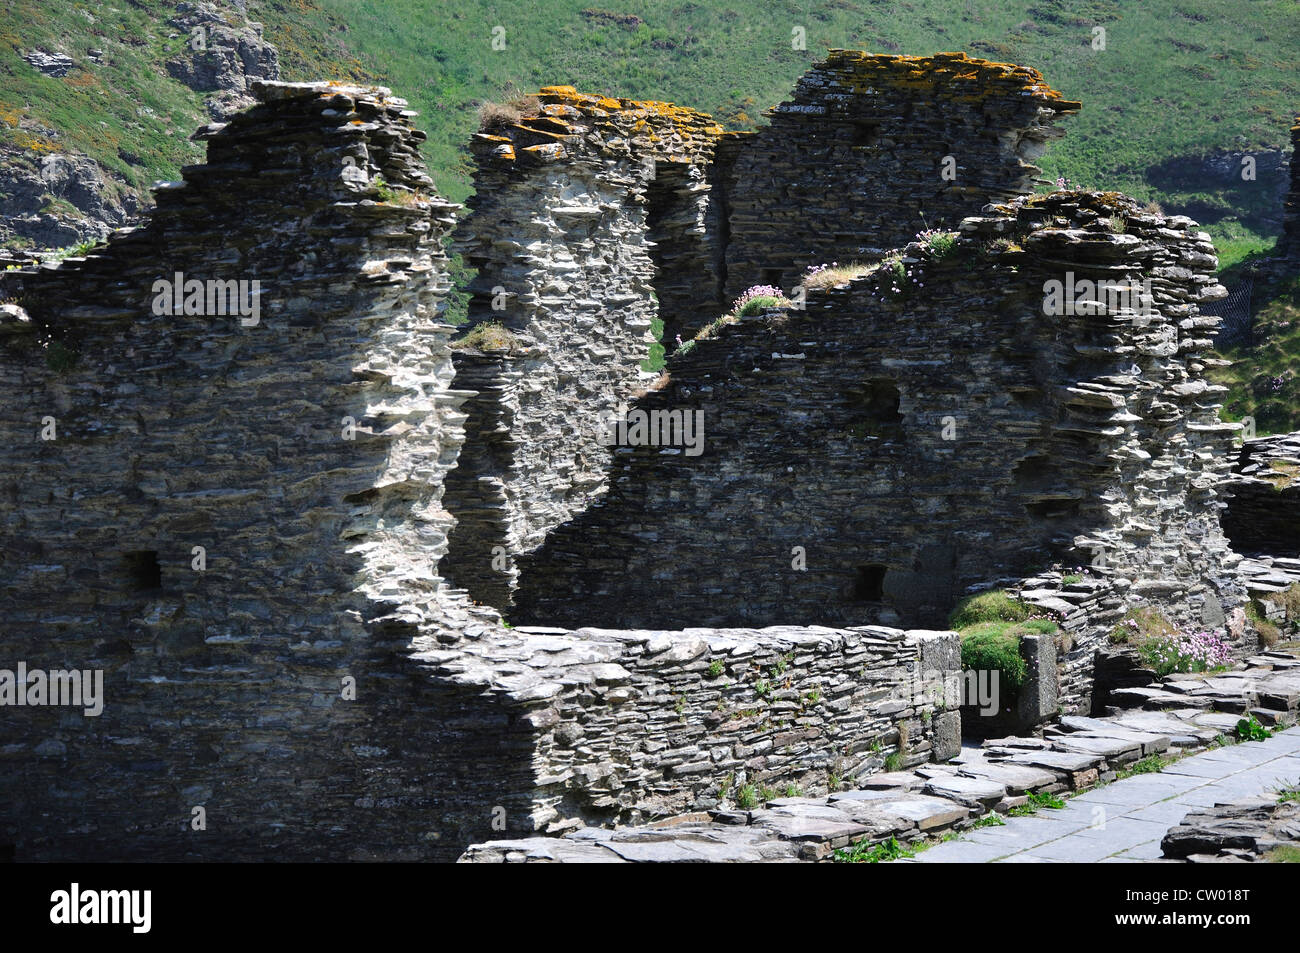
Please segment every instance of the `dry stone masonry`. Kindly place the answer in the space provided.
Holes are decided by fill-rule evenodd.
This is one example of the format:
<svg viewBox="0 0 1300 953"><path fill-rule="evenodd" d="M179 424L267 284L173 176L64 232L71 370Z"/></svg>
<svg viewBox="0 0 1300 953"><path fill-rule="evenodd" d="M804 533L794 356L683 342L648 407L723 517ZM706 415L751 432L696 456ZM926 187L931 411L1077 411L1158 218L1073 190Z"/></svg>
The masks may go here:
<svg viewBox="0 0 1300 953"><path fill-rule="evenodd" d="M612 413L646 382L640 365L650 355L653 323L662 311L683 324L669 327L666 334L691 333L716 314L713 237L705 227L709 213L707 171L721 129L706 115L667 103L620 100L579 94L570 87L547 87L538 95L537 115L475 136L471 144L479 166L471 216L456 241L467 261L479 269L470 306L470 326L499 322L514 337L515 346L492 351L462 350L456 354L457 374L488 399L470 403L466 452L473 467L461 467L448 482L448 504L458 519L446 574L481 601L506 606L511 566L492 550L499 546L510 555L536 548L549 530L583 509L603 490L609 455L595 423L603 412Z"/></svg>
<svg viewBox="0 0 1300 953"><path fill-rule="evenodd" d="M580 862L630 863L826 861L844 849L888 842L919 845L941 834L968 830L978 819L1026 805L1030 794L1071 795L1115 780L1121 770L1140 759L1193 753L1230 740L1243 713L1280 728L1294 725L1300 701L1300 660L1292 653L1266 652L1250 658L1230 674L1207 680L1185 676L1169 680L1160 690L1126 699L1127 706L1103 718L1066 716L1042 737L1023 736L988 739L980 748L966 748L950 762L872 775L856 788L826 795L777 797L754 809L727 804L700 816L624 829L583 828L559 837L495 840L471 846L459 860L472 863L547 863ZM1290 806L1280 812L1272 799L1267 808L1246 805L1217 821L1193 815L1166 836L1166 855L1174 857L1226 848L1256 851L1300 838Z"/></svg>
<svg viewBox="0 0 1300 953"><path fill-rule="evenodd" d="M859 51L835 50L798 81L792 99L770 110L770 125L741 143L728 175L729 237L726 247L727 300L760 283L792 289L808 265L876 259L928 227L953 226L990 202L1002 202L1031 191L1040 169L1031 164L1051 140L1065 134L1052 123L1077 111L1080 103L1065 101L1034 69L967 58L964 53L941 53L931 57L872 55Z"/></svg>
<svg viewBox="0 0 1300 953"><path fill-rule="evenodd" d="M153 217L80 258L0 275L0 377L6 386L0 527L0 671L103 672L103 712L87 718L67 705L0 706L0 851L25 859L454 859L472 842L550 834L539 856L609 849L614 825L694 822L761 858L822 857L834 844L961 825L1036 786L1080 785L1138 749L1091 742L993 746L978 766L944 766L961 748L959 637L941 629L954 602L972 589L1002 584L1062 622L1063 638L1036 642L1035 723L1094 708L1095 661L1108 627L1130 604L1157 603L1179 622L1222 628L1246 596L1218 520L1230 438L1200 360L1218 321L1196 311L1219 294L1212 246L1188 219L1148 214L1122 195L1075 192L1025 199L1054 119L1074 111L1031 70L946 55L918 59L832 51L759 134L731 135L693 109L546 88L473 138L479 187L454 242L477 269L466 336L440 321L455 208L436 196L406 104L383 88L251 81L256 104L198 132L208 158L159 190ZM711 324L737 290L822 260L874 257L901 245L875 272L807 297L806 307ZM700 412L702 453L630 440L609 447L602 411ZM1045 281L1107 278L1147 296L1077 313L1044 313ZM961 227L951 249L910 240L921 215ZM1032 568L1053 558L1096 567L1083 582ZM665 375L643 369L659 338L671 354ZM474 859L515 859L516 849L488 847ZM1251 679L1269 679L1282 662L1264 659ZM742 805L767 800L765 820Z"/></svg>
<svg viewBox="0 0 1300 953"><path fill-rule="evenodd" d="M1218 483L1227 470L1229 441L1240 427L1216 420L1218 388L1204 379L1201 361L1218 318L1197 316L1195 304L1219 295L1209 239L1186 218L1153 216L1119 195L1070 191L993 208L994 214L965 220L954 251L939 259L917 243L902 251L903 293L895 296L888 268L808 298L806 309L772 312L724 325L669 363L667 385L634 402L633 411L701 413L707 438L701 456L655 446L620 447L606 495L522 559L516 615L527 623L771 625L795 622L939 626L962 593L995 578L1016 576L1049 553L1072 565L1094 565L1129 597L1167 604L1175 616L1214 628L1244 599L1230 572L1236 561L1218 527ZM1046 284L1103 280L1133 291L1129 304L1078 308L1100 313L1044 315Z"/></svg>
<svg viewBox="0 0 1300 953"><path fill-rule="evenodd" d="M1300 557L1300 434L1294 433L1245 441L1234 469L1230 486L1231 498L1223 518L1223 527L1238 552L1254 555L1265 554L1293 558Z"/></svg>
<svg viewBox="0 0 1300 953"><path fill-rule="evenodd" d="M0 839L30 858L115 857L424 857L436 852L458 795L454 776L469 759L510 751L510 737L467 736L467 726L493 722L492 702L428 680L402 654L440 585L436 567L451 520L438 501L461 436L448 343L452 330L436 318L447 283L443 246L453 208L433 194L405 103L379 88L255 83L260 105L197 134L208 143L208 160L158 192L158 210L146 225L61 266L5 273L3 296L15 297L0 331L0 374L10 395L1 418L5 447L0 639L5 668L102 670L104 712L88 719L58 707L0 707L3 770ZM174 307L174 282L201 282L193 314ZM528 756L520 750L497 766L505 783ZM235 286L213 311L209 281ZM207 831L190 829L195 807L205 810Z"/></svg>

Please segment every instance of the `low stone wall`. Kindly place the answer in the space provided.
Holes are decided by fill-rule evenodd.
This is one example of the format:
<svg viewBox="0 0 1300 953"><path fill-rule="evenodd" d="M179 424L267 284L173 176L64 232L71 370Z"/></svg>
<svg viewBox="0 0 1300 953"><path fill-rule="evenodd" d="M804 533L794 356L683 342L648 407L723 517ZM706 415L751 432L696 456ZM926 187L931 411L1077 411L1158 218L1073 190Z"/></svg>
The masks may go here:
<svg viewBox="0 0 1300 953"><path fill-rule="evenodd" d="M1300 432L1246 441L1243 445L1227 487L1230 497L1222 519L1223 528L1236 550L1245 554L1300 557Z"/></svg>
<svg viewBox="0 0 1300 953"><path fill-rule="evenodd" d="M511 817L510 826L555 833L584 825L635 823L713 808L735 801L745 788L823 793L885 769L886 761L900 767L953 757L960 748L960 653L956 634L869 627L842 630L814 627L665 631L506 629L479 626L453 645L428 641L415 657L438 681L481 688L514 712L511 722L532 733L534 783L519 793L529 800L527 821ZM486 818L491 798L492 779L483 779Z"/></svg>

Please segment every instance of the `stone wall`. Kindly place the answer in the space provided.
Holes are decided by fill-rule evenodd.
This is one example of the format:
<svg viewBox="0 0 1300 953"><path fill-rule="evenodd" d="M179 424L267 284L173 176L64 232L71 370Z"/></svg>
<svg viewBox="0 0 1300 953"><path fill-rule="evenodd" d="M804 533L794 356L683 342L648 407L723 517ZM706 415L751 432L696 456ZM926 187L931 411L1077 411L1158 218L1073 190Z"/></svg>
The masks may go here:
<svg viewBox="0 0 1300 953"><path fill-rule="evenodd" d="M587 506L603 490L609 455L594 422L646 384L641 365L651 353L653 321L663 318L668 340L684 330L688 335L716 314L713 239L706 231L707 169L720 128L706 115L668 104L584 96L567 87L546 87L538 95L538 114L475 136L471 145L478 163L470 216L457 236L458 247L479 273L471 287L470 326L498 321L515 337L515 346L502 355L467 352L457 358L461 374L494 393L496 408L471 405L466 442L481 467L454 472L447 488L448 506L460 519L445 569L448 577L482 601L505 606L511 566L493 561L493 548L500 545L511 555L535 548L551 528Z"/></svg>
<svg viewBox="0 0 1300 953"><path fill-rule="evenodd" d="M1028 566L1055 557L1070 565L1105 564L1104 574L1129 580L1131 598L1160 601L1216 626L1243 595L1228 573L1235 560L1218 528L1218 483L1229 466L1229 441L1239 428L1216 420L1218 388L1205 380L1200 360L1219 318L1197 316L1195 303L1219 296L1210 240L1185 218L1153 216L1115 193L1064 192L1007 205L962 223L962 238L945 258L918 243L904 249L901 280L888 267L809 299L806 311L772 312L716 327L670 361L668 385L633 403L630 411L701 413L705 437L702 455L652 444L619 447L608 493L523 558L514 618L529 624L676 625L865 624L941 626L956 600L974 586L1020 578ZM1044 315L1047 282L1104 278L1135 289L1130 309L1115 301L1096 314ZM1150 314L1136 315L1145 279Z"/></svg>
<svg viewBox="0 0 1300 953"><path fill-rule="evenodd" d="M1052 139L1065 134L1051 124L1080 108L1047 86L1038 70L943 53L930 57L873 55L851 50L834 50L797 82L792 98L769 111L770 124L742 144L725 192L729 208L729 232L726 248L726 296L729 301L752 285L767 284L792 289L810 264L875 260L888 249L902 246L927 227L953 226L986 205L1030 192L1040 170L1031 163Z"/></svg>
<svg viewBox="0 0 1300 953"><path fill-rule="evenodd" d="M454 853L471 834L489 833L484 789L494 801L528 789L530 750L493 697L430 679L405 656L420 625L451 612L434 601L450 518L438 500L462 434L445 327L436 312L448 284L442 244L454 209L434 195L404 103L381 89L268 83L254 86L262 103L225 125L204 128L209 160L158 192L158 210L146 225L57 268L4 274L0 297L15 297L0 328L4 506L0 526L0 668L102 670L104 711L96 718L66 707L0 707L0 843L15 844L18 858L420 858ZM235 313L157 314L155 281L261 280L257 322ZM205 809L207 830L191 829L195 807Z"/></svg>
<svg viewBox="0 0 1300 953"><path fill-rule="evenodd" d="M1300 434L1292 433L1245 441L1241 448L1228 489L1230 496L1222 521L1223 528L1236 550L1246 554L1300 557Z"/></svg>
<svg viewBox="0 0 1300 953"><path fill-rule="evenodd" d="M416 658L441 680L490 692L514 713L509 723L531 733L533 782L519 790L529 798L526 828L555 833L591 824L636 823L732 804L763 791L825 793L884 770L954 757L960 749L960 652L956 634L875 627L841 630L816 627L665 631L522 629L476 626L467 633L445 632L445 645L428 638Z"/></svg>

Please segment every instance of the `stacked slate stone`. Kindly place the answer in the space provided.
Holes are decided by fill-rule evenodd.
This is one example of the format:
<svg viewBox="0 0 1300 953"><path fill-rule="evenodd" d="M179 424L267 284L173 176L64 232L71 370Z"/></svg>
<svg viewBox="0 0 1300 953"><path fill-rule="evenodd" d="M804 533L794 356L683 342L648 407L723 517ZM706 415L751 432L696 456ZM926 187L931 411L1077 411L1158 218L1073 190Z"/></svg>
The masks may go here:
<svg viewBox="0 0 1300 953"><path fill-rule="evenodd" d="M1162 684L1128 692L1122 709L1113 708L1103 717L1066 716L1037 735L990 738L977 748L967 745L949 762L872 774L827 795L815 790L776 798L769 790L758 807L729 787L714 808L643 827L581 828L558 837L537 836L475 844L461 856L461 862L496 863L559 862L754 862L825 861L842 848L888 843L918 845L1028 804L1030 794L1075 794L1117 779L1119 772L1143 758L1199 753L1235 738L1238 721L1247 713L1266 725L1284 728L1295 724L1300 700L1300 661L1294 652L1269 651L1209 680L1181 673ZM1190 815L1166 837L1166 856L1258 852L1297 837L1295 806L1270 802Z"/></svg>
<svg viewBox="0 0 1300 953"><path fill-rule="evenodd" d="M600 412L613 412L644 384L643 361L651 354L653 320L663 317L668 339L683 331L688 335L717 314L715 257L706 228L709 188L705 172L721 129L706 115L667 103L620 100L579 94L569 87L546 87L537 95L537 114L474 136L471 146L478 163L470 215L456 245L479 274L471 287L470 326L497 321L514 334L517 344L506 353L457 352L457 372L508 409L508 420L483 402L472 403L466 428L468 453L490 465L485 469L458 468L447 487L448 506L461 521L453 540L448 577L480 600L504 606L511 570L492 553L499 545L510 555L536 547L548 530L583 508L603 490L610 451L600 444Z"/></svg>
<svg viewBox="0 0 1300 953"><path fill-rule="evenodd" d="M864 624L942 626L955 602L972 588L1020 578L1024 566L1055 556L1067 565L1095 565L1126 602L1166 603L1177 622L1219 628L1244 595L1230 572L1236 561L1218 527L1219 484L1230 465L1229 442L1240 426L1217 422L1218 387L1205 381L1203 363L1217 318L1198 316L1195 304L1222 294L1209 239L1186 218L1151 215L1115 193L1065 192L994 208L994 214L967 220L952 252L942 256L915 242L893 263L829 292L810 294L806 310L777 311L717 326L669 364L669 385L635 402L634 411L702 413L706 441L699 457L657 446L619 447L608 494L521 560L515 617L528 624L671 625ZM1072 275L1134 288L1132 307L1102 302L1096 314L1044 315L1046 282ZM1147 316L1137 296L1149 278Z"/></svg>
<svg viewBox="0 0 1300 953"><path fill-rule="evenodd" d="M960 749L960 652L956 634L871 627L848 630L808 627L668 631L522 628L514 631L490 624L448 624L442 637L417 639L415 657L436 681L493 696L507 713L505 738L528 743L532 775L526 784L467 771L463 783L476 789L487 804L508 804L510 829L559 833L586 825L639 823L716 807L750 792L796 788L812 795L863 782L892 763L908 767L953 757Z"/></svg>
<svg viewBox="0 0 1300 953"><path fill-rule="evenodd" d="M1246 441L1243 445L1229 485L1231 496L1222 520L1223 528L1235 549L1246 554L1300 558L1300 434L1293 433Z"/></svg>
<svg viewBox="0 0 1300 953"><path fill-rule="evenodd" d="M506 784L527 788L529 753L472 726L493 723L493 701L424 679L402 652L420 626L451 611L436 604L437 564L451 520L438 499L461 436L448 342L453 331L437 317L448 283L443 241L455 208L433 194L406 104L383 90L327 84L256 84L260 105L201 132L210 160L159 191L157 210L142 228L117 236L84 258L0 275L0 297L15 297L13 318L0 324L5 506L0 514L0 669L102 671L103 714L87 718L69 707L1 707L0 838L28 858L435 857L454 849L457 825L483 809L453 778L475 757ZM176 314L170 288L179 273L187 281L261 281L256 315L251 284L216 311L204 293ZM207 833L190 828L196 806L206 809Z"/></svg>
<svg viewBox="0 0 1300 953"><path fill-rule="evenodd" d="M726 292L729 300L758 283L793 288L808 265L869 260L905 243L926 227L951 226L989 203L1032 191L1039 169L1031 164L1050 140L1065 134L1051 125L1080 106L1062 99L1034 69L967 58L964 53L943 53L930 57L872 55L859 51L835 50L798 81L793 98L770 110L770 125L743 143L724 189L730 212L730 233L726 248Z"/></svg>

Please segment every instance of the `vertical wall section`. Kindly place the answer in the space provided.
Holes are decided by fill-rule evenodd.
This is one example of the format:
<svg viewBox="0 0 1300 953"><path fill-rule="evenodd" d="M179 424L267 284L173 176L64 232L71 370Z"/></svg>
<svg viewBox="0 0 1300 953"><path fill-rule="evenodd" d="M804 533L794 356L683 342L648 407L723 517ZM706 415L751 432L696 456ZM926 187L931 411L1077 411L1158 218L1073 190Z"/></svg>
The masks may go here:
<svg viewBox="0 0 1300 953"><path fill-rule="evenodd" d="M103 713L87 718L77 707L0 707L0 840L22 858L415 858L450 855L470 837L489 833L491 807L530 785L528 743L491 698L429 676L407 657L414 634L436 616L437 567L451 519L441 504L441 484L461 441L460 393L451 389L450 329L436 315L448 282L441 240L454 218L425 173L406 105L383 89L266 83L255 87L261 103L222 126L207 126L208 160L159 192L157 211L147 225L58 268L7 274L2 294L16 299L0 332L4 507L0 509L0 669L101 671ZM201 286L190 313L157 313L158 284L178 277ZM212 281L261 282L256 314L246 293L215 313L205 293Z"/></svg>

